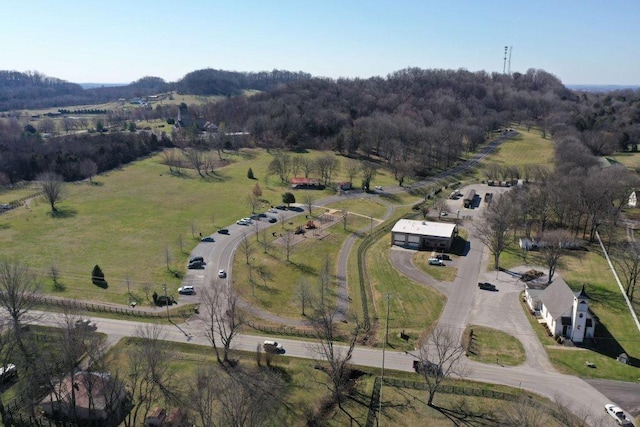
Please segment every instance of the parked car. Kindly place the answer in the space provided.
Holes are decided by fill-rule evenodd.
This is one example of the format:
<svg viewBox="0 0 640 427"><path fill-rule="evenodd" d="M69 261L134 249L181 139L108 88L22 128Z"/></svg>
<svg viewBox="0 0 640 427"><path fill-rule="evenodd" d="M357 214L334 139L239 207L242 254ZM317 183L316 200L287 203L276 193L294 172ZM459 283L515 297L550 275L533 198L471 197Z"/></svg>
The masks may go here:
<svg viewBox="0 0 640 427"><path fill-rule="evenodd" d="M444 266L444 262L441 259L434 257L428 259L428 263L429 265Z"/></svg>
<svg viewBox="0 0 640 427"><path fill-rule="evenodd" d="M264 340L263 347L264 351L270 353L281 354L285 353L283 346L279 343L275 341L270 340L266 340L265 342Z"/></svg>
<svg viewBox="0 0 640 427"><path fill-rule="evenodd" d="M448 212L443 210L443 211L440 212L440 215L443 216L447 216L448 214Z"/></svg>
<svg viewBox="0 0 640 427"><path fill-rule="evenodd" d="M258 216L260 218L265 218L268 216L264 213L259 213Z"/></svg>
<svg viewBox="0 0 640 427"><path fill-rule="evenodd" d="M195 289L194 286L192 286L186 285L188 286L183 286L178 289L178 292L179 294L190 295L195 293Z"/></svg>
<svg viewBox="0 0 640 427"><path fill-rule="evenodd" d="M221 278L226 278L226 274L227 275L225 270L224 269L220 269L218 272L218 277Z"/></svg>
<svg viewBox="0 0 640 427"><path fill-rule="evenodd" d="M627 419L625 414L620 407L613 404L605 404L605 412L609 414L620 426L633 426L632 422L628 419Z"/></svg>
<svg viewBox="0 0 640 427"><path fill-rule="evenodd" d="M493 284L486 282L479 282L478 285L479 288L483 290L493 291L497 291L497 288Z"/></svg>
<svg viewBox="0 0 640 427"><path fill-rule="evenodd" d="M0 207L1 210L10 210L11 208L12 207L8 204L1 204Z"/></svg>
<svg viewBox="0 0 640 427"><path fill-rule="evenodd" d="M201 238L201 242L213 242L215 241L213 237L209 236L208 236Z"/></svg>
<svg viewBox="0 0 640 427"><path fill-rule="evenodd" d="M451 260L450 256L447 254L441 253L443 254L437 254L436 253L435 258L445 261L443 260Z"/></svg>
<svg viewBox="0 0 640 427"><path fill-rule="evenodd" d="M383 191L383 187L381 186L375 186L374 188L379 191Z"/></svg>
<svg viewBox="0 0 640 427"><path fill-rule="evenodd" d="M236 224L240 225L244 225L245 226L249 225L249 223L243 219L236 221Z"/></svg>
<svg viewBox="0 0 640 427"><path fill-rule="evenodd" d="M254 214L250 216L249 219L252 220L260 221L260 215L258 214Z"/></svg>
<svg viewBox="0 0 640 427"><path fill-rule="evenodd" d="M270 213L277 213L277 209L273 208L271 208L267 211Z"/></svg>
<svg viewBox="0 0 640 427"><path fill-rule="evenodd" d="M17 373L17 369L15 365L9 362L6 366L0 367L0 380L3 381L8 379L16 375Z"/></svg>
<svg viewBox="0 0 640 427"><path fill-rule="evenodd" d="M189 269L204 269L206 264L206 263L200 261L196 261L196 262L189 263L188 268Z"/></svg>
<svg viewBox="0 0 640 427"><path fill-rule="evenodd" d="M87 331L94 331L97 329L97 325L89 320L90 319L76 319L75 324L76 328Z"/></svg>
<svg viewBox="0 0 640 427"><path fill-rule="evenodd" d="M218 230L218 233L223 234L229 234L229 230L225 228Z"/></svg>
<svg viewBox="0 0 640 427"><path fill-rule="evenodd" d="M441 377L443 376L443 372L440 366L435 363L429 361L413 360L413 369L418 373L427 373L430 375Z"/></svg>
<svg viewBox="0 0 640 427"><path fill-rule="evenodd" d="M192 257L189 261L190 264L196 262L204 263L204 258L201 256L194 256L196 257Z"/></svg>
<svg viewBox="0 0 640 427"><path fill-rule="evenodd" d="M268 221L270 223L276 223L277 221L278 220L274 217L270 217Z"/></svg>
<svg viewBox="0 0 640 427"><path fill-rule="evenodd" d="M242 218L241 220L247 222L249 224L251 224L253 221L251 217L244 217L246 218Z"/></svg>
<svg viewBox="0 0 640 427"><path fill-rule="evenodd" d="M279 205L275 207L277 208L275 209L281 210L285 210L288 208L284 205Z"/></svg>

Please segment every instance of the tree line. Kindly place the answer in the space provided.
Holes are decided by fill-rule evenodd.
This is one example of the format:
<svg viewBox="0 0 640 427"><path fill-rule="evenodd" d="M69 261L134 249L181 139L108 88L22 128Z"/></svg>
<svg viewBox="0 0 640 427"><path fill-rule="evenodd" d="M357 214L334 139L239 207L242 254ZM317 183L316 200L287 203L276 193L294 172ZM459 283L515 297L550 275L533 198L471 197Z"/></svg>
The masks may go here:
<svg viewBox="0 0 640 427"><path fill-rule="evenodd" d="M33 180L42 173L51 172L58 174L66 181L73 181L92 177L98 173L114 169L171 145L171 140L164 134L159 136L146 132L120 132L104 134L72 134L44 140L34 129L21 129L16 122L0 120L0 183L4 185Z"/></svg>

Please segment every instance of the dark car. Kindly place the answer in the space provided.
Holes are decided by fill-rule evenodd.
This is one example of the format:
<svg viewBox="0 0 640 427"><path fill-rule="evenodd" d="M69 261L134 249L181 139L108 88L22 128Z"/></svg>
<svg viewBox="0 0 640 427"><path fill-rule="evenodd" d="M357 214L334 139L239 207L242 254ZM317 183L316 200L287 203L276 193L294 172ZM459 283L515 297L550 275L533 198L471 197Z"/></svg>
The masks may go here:
<svg viewBox="0 0 640 427"><path fill-rule="evenodd" d="M451 260L450 256L446 254L438 254L434 257L437 259L444 260Z"/></svg>
<svg viewBox="0 0 640 427"><path fill-rule="evenodd" d="M483 290L496 291L497 291L497 288L493 284L486 282L479 282L478 285L479 288Z"/></svg>
<svg viewBox="0 0 640 427"><path fill-rule="evenodd" d="M277 221L277 219L273 217L270 217L268 221L270 223L276 223Z"/></svg>
<svg viewBox="0 0 640 427"><path fill-rule="evenodd" d="M278 205L277 207L276 205L276 209L282 210L286 210L288 208L284 205Z"/></svg>
<svg viewBox="0 0 640 427"><path fill-rule="evenodd" d="M223 234L229 234L229 230L224 228L219 230L218 229L218 233Z"/></svg>
<svg viewBox="0 0 640 427"><path fill-rule="evenodd" d="M259 212L258 217L262 218L266 218L268 216L264 213L260 213Z"/></svg>
<svg viewBox="0 0 640 427"><path fill-rule="evenodd" d="M192 257L189 261L190 264L196 262L204 263L204 258L201 256L194 256L196 257Z"/></svg>
<svg viewBox="0 0 640 427"><path fill-rule="evenodd" d="M443 373L442 368L435 363L429 361L413 360L413 367L416 373L426 373L432 376L442 377Z"/></svg>
<svg viewBox="0 0 640 427"><path fill-rule="evenodd" d="M210 236L206 236L201 239L201 242L214 242L214 238Z"/></svg>
<svg viewBox="0 0 640 427"><path fill-rule="evenodd" d="M260 219L260 215L256 214L254 214L249 217L252 221L253 220L259 221Z"/></svg>
<svg viewBox="0 0 640 427"><path fill-rule="evenodd" d="M196 262L189 263L188 268L189 269L204 269L206 264L205 263L200 261L196 261Z"/></svg>

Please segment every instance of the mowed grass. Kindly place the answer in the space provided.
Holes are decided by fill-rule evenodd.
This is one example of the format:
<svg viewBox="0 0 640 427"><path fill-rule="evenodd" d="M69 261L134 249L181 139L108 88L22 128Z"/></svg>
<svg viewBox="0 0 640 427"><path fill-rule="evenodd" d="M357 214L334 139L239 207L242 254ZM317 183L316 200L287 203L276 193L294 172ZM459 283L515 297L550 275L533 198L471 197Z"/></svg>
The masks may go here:
<svg viewBox="0 0 640 427"><path fill-rule="evenodd" d="M383 219L387 209L385 205L373 197L362 197L364 198L352 199L348 199L325 206L330 209L340 211L345 210L355 215L375 220ZM341 218L339 213L335 214Z"/></svg>
<svg viewBox="0 0 640 427"><path fill-rule="evenodd" d="M257 182L263 191L264 207L281 202L283 192L290 190L274 178L266 179L268 165L273 156L261 150L244 150L239 153L223 153L223 160L229 164L217 170L215 177L201 178L193 170L183 169L180 175L171 175L160 154L94 178L95 186L83 181L66 185L65 198L59 205L60 215L52 217L49 208L42 199L35 200L30 209L22 208L10 211L0 217L0 256L19 260L33 269L42 278L44 291L52 291L51 281L46 279L53 264L57 267L64 290L59 296L119 303L128 303L126 277L133 293L141 294L142 284L151 283L153 291L161 293L163 284L174 290L180 285L189 253L198 242L197 234L209 235L251 212L246 200ZM96 264L101 266L108 284L108 289L97 288L90 281L91 271ZM254 170L256 181L246 177L249 166ZM297 190L293 192L300 201L305 190ZM318 198L332 193L328 191L315 193ZM304 156L318 156L315 151ZM169 265L167 269L167 252L169 256Z"/></svg>
<svg viewBox="0 0 640 427"><path fill-rule="evenodd" d="M445 304L445 296L436 290L427 286L416 283L399 273L391 264L389 257L391 235L387 233L380 238L366 253L367 265L367 275L373 299L374 311L370 310L370 314L376 316L378 325L376 339L380 345L384 344L387 300L388 295L389 311L388 325L389 331L388 344L393 348L399 350L413 350L422 332L439 318ZM400 337L402 332L409 336L408 340L404 340ZM352 293L356 290L351 288Z"/></svg>
<svg viewBox="0 0 640 427"><path fill-rule="evenodd" d="M524 129L517 129L520 134L516 137L508 140L499 146L493 153L488 156L484 162L485 167L479 172L483 180L486 176L486 165L491 164L496 164L500 166L516 166L520 168L529 165L533 165L551 168L554 166L555 146L554 142L550 139L543 139L539 132L533 131L528 132Z"/></svg>
<svg viewBox="0 0 640 427"><path fill-rule="evenodd" d="M233 287L245 301L270 312L287 318L302 319L302 304L298 296L300 282L306 281L311 298L317 302L321 294L319 277L324 265L328 262L330 276L330 283L326 290L325 296L332 304L335 299L336 280L335 276L336 258L345 239L355 231L366 226L370 221L366 218L352 215L348 218L346 231L340 218L328 228L317 220L315 222L323 230L309 230L303 235L295 235L290 251L289 262L286 257L286 244L282 236L305 224L307 220L304 216L299 216L283 224L277 225L264 234L260 233L260 243L254 234L248 234L247 238L251 248L250 263L246 263L246 255L241 243L235 254L233 270ZM267 248L265 252L262 238L267 238ZM307 300L306 315L312 313ZM246 232L251 232L251 225Z"/></svg>
<svg viewBox="0 0 640 427"><path fill-rule="evenodd" d="M524 363L526 356L523 346L518 339L504 332L491 328L475 325L468 325L464 332L467 348L467 355L470 359L484 363L497 364L509 366L515 366Z"/></svg>

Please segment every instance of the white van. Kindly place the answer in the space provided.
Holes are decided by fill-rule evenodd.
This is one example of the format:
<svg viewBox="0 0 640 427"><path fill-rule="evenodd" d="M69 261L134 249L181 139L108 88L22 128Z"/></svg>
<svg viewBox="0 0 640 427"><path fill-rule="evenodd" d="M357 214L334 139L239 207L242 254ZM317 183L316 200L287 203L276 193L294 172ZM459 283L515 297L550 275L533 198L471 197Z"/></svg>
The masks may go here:
<svg viewBox="0 0 640 427"><path fill-rule="evenodd" d="M428 264L431 265L443 266L444 264L444 263L441 259L433 257L428 259Z"/></svg>

